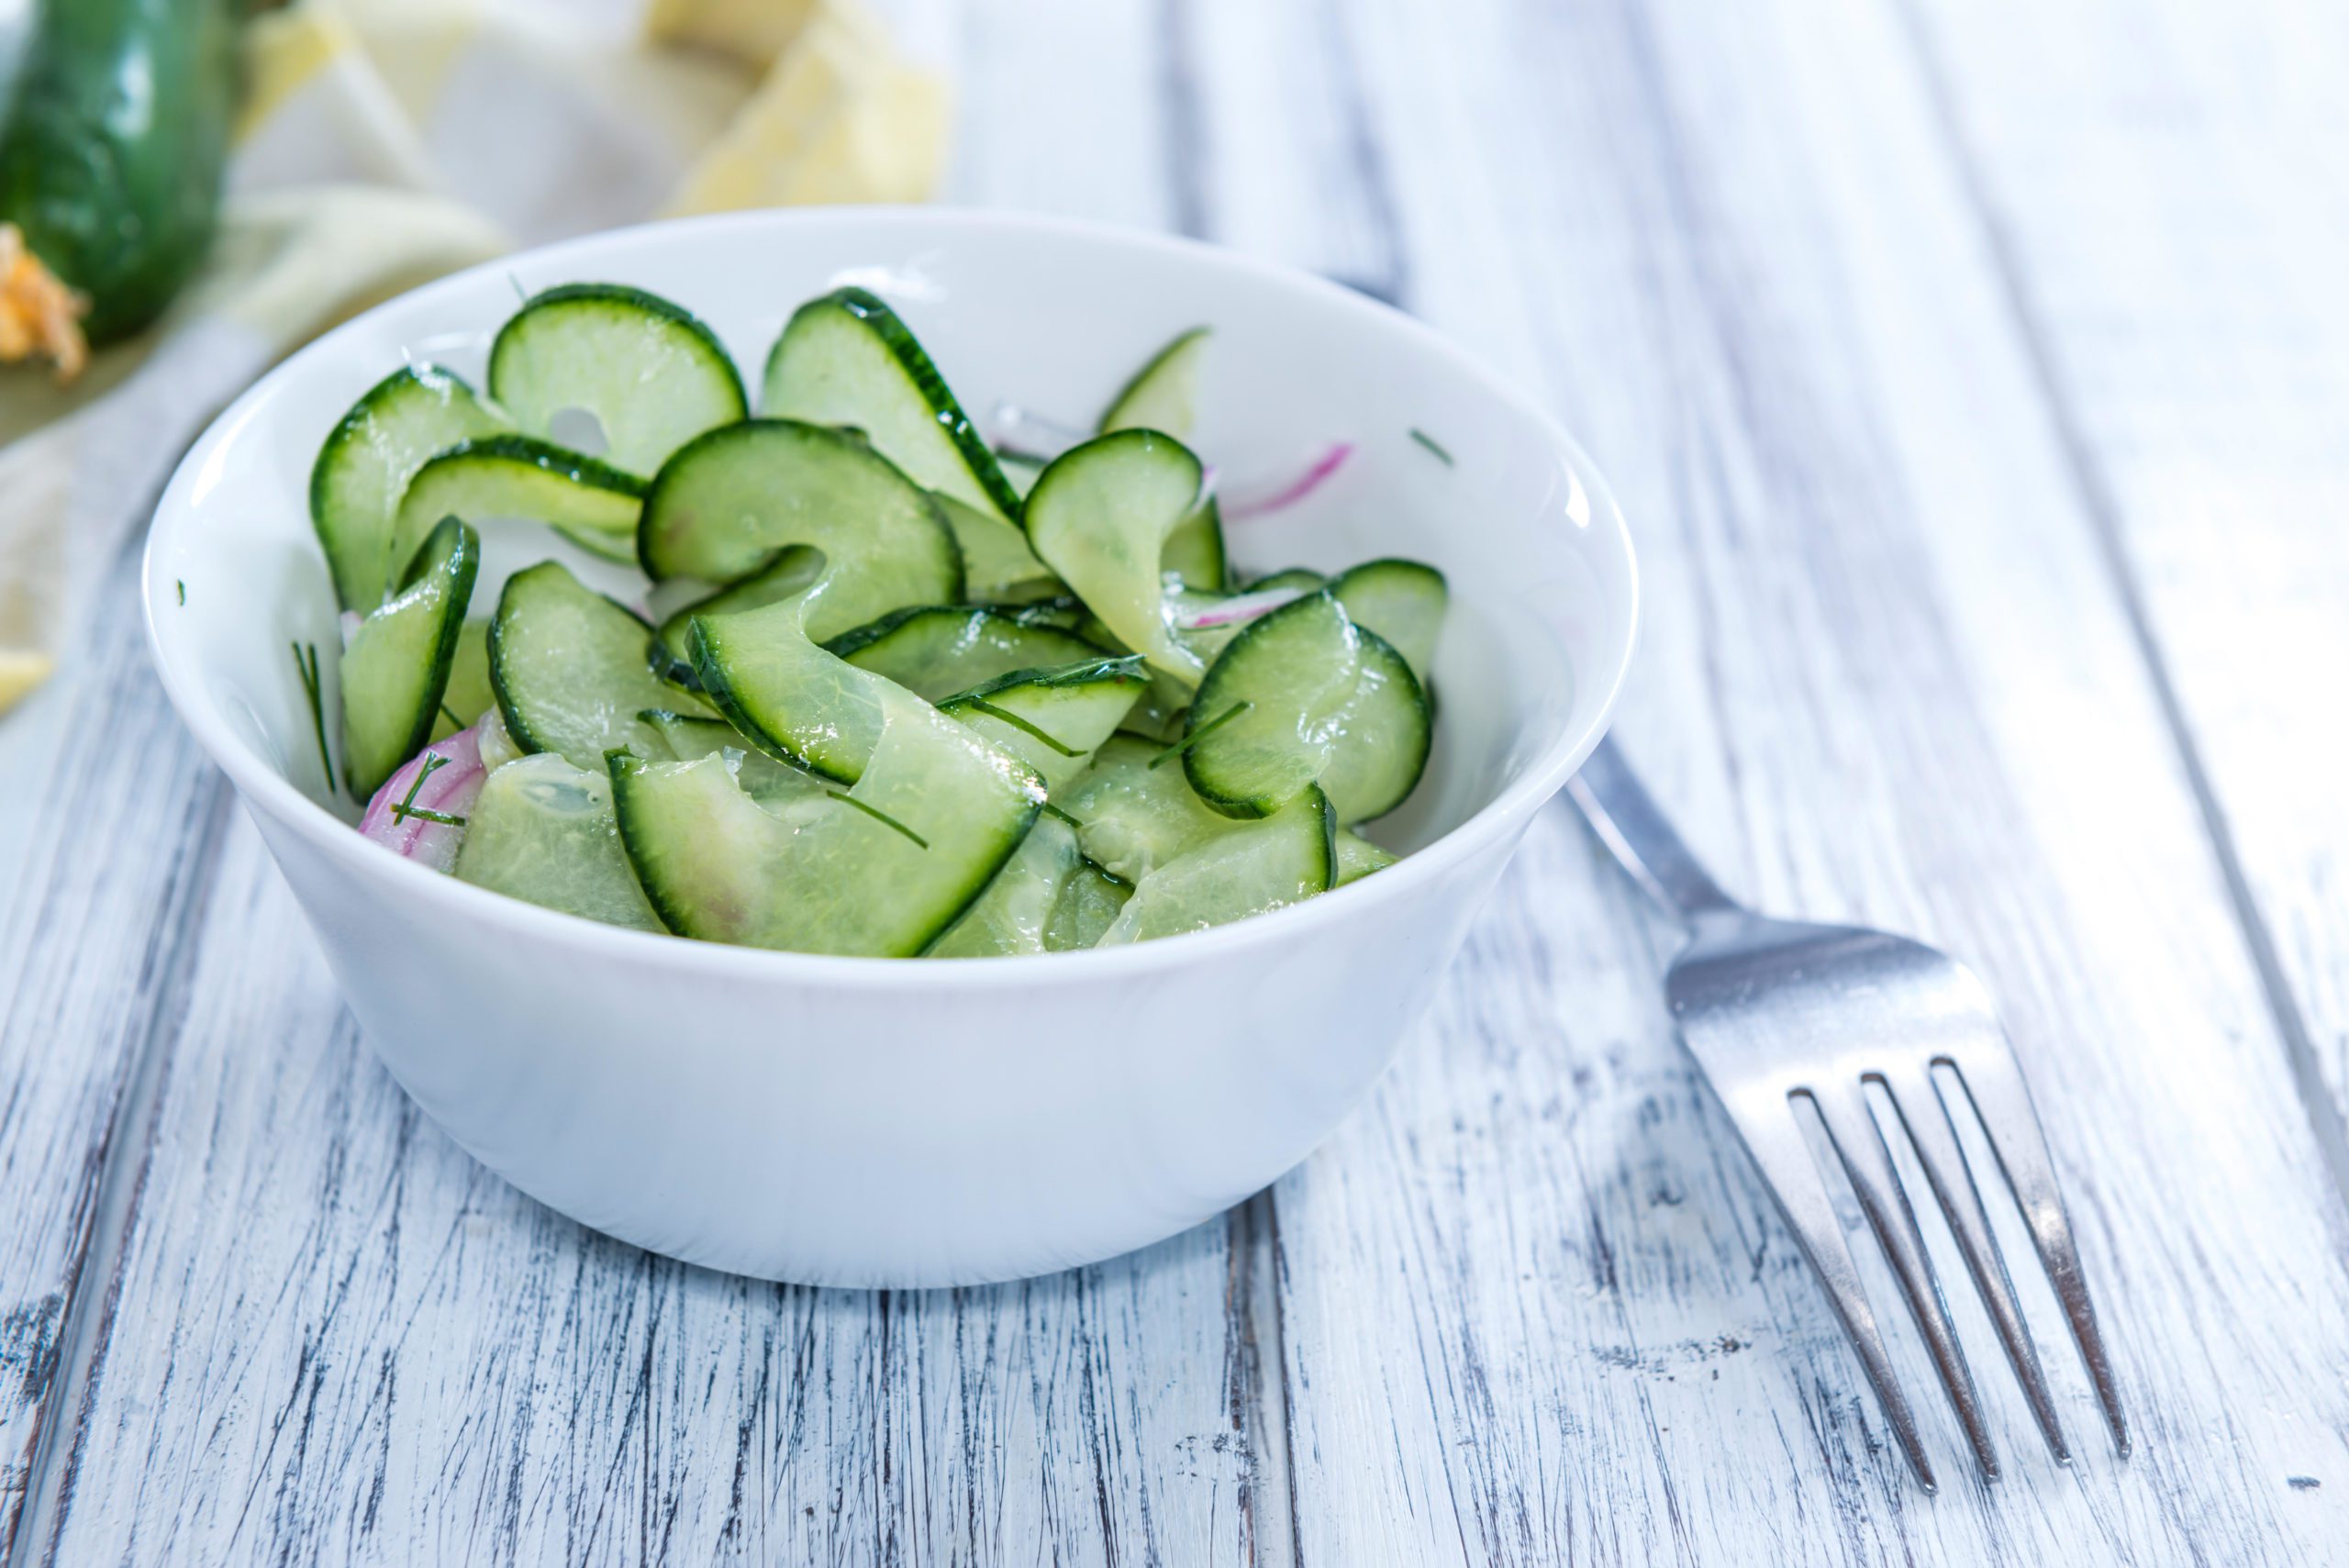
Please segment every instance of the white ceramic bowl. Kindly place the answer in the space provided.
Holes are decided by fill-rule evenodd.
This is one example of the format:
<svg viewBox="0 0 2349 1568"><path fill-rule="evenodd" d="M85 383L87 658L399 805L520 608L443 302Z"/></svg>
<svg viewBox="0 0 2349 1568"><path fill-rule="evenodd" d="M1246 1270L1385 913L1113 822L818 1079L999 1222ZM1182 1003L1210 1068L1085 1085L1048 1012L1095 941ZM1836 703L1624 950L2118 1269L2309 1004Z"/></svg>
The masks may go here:
<svg viewBox="0 0 2349 1568"><path fill-rule="evenodd" d="M651 226L556 245L440 281L370 312L300 351L240 397L190 451L159 506L143 584L153 655L180 716L239 788L375 1049L422 1108L485 1164L566 1215L642 1246L729 1271L809 1283L903 1286L986 1282L1079 1264L1165 1238L1245 1196L1304 1157L1369 1087L1417 1017L1528 824L1602 734L1632 644L1636 580L1626 530L1601 479L1555 424L1413 320L1339 287L1185 241L989 213L849 209L748 214ZM332 668L337 617L305 504L312 457L339 414L407 354L479 376L488 337L526 291L577 280L621 280L676 299L706 318L751 374L795 304L852 280L897 305L983 425L1000 403L1086 422L1150 350L1187 326L1215 326L1197 442L1231 490L1289 472L1330 439L1356 441L1355 457L1305 506L1230 528L1234 559L1256 570L1409 554L1447 572L1453 606L1434 671L1442 706L1431 769L1414 798L1375 832L1408 858L1374 878L1282 912L1206 932L1109 951L983 962L856 960L758 951L613 929L487 894L398 858L352 832L353 806L327 799L289 639L313 640ZM506 573L554 550L547 529L492 523L474 611L485 614ZM1453 467L1410 438L1415 428L1442 443Z"/></svg>

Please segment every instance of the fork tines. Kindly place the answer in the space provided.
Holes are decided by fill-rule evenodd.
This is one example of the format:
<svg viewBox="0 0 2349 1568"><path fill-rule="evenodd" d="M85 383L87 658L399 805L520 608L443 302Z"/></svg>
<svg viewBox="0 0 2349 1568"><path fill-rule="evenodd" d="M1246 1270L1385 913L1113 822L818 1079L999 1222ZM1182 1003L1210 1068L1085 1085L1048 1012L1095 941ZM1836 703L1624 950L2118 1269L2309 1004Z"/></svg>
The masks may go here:
<svg viewBox="0 0 2349 1568"><path fill-rule="evenodd" d="M1848 1080L1753 1078L1722 1099L1829 1295L1909 1463L1929 1491L1937 1485L1822 1177L1797 1118L1798 1103L1815 1110L1894 1274L1987 1480L2001 1473L1976 1387L1883 1128L1869 1104L1865 1084L1873 1081L1887 1092L2050 1450L2059 1463L2071 1459L2054 1400L1982 1198L1934 1066L1954 1069L1983 1125L2067 1318L2120 1454L2129 1453L2129 1433L2044 1139L2010 1048L2002 1033L1931 1058L1865 1071Z"/></svg>

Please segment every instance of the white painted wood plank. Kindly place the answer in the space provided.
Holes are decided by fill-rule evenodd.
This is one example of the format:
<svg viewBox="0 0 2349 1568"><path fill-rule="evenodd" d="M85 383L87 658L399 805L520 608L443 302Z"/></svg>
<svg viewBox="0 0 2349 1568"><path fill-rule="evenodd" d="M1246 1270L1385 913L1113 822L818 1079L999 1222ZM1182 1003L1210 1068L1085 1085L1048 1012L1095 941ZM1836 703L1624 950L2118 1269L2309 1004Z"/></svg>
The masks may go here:
<svg viewBox="0 0 2349 1568"><path fill-rule="evenodd" d="M157 1013L173 997L189 909L225 815L224 785L166 710L133 617L115 615L67 652L60 677L14 720L0 756L0 815L8 824L0 866L0 1558L6 1555L22 1517L38 1438L55 1417L68 1303L77 1288L104 1287L108 1261L86 1256L100 1200L99 1177ZM128 602L128 573L117 576L115 602ZM126 840L148 852L117 853Z"/></svg>
<svg viewBox="0 0 2349 1568"><path fill-rule="evenodd" d="M785 1562L1251 1561L1256 1547L1246 1248L1233 1251L1222 1221L1119 1263L1005 1289L918 1294L807 1291L756 1284L666 1262L584 1231L511 1190L440 1137L367 1053L258 838L239 817L228 838L188 994L90 1412L71 1461L60 1560L622 1562L674 1555Z"/></svg>
<svg viewBox="0 0 2349 1568"><path fill-rule="evenodd" d="M2338 6L2266 0L2252 6L1929 6L1918 30L1942 68L1947 110L2015 279L2018 312L2043 344L2043 370L2077 416L2079 482L2123 554L2275 955L2278 979L2304 1029L2310 1066L2335 1106L2349 1106L2349 817L2339 806L2349 754L2340 683L2349 657L2349 19Z"/></svg>
<svg viewBox="0 0 2349 1568"><path fill-rule="evenodd" d="M1798 1561L2312 1561L2349 1531L2339 1491L2292 1483L2342 1465L2349 1352L2341 1219L2129 627L1894 18L1876 6L1419 7L1396 3L1350 12L1397 183L1417 307L1550 395L1608 465L1641 528L1653 613L1623 733L1726 877L1771 906L1912 929L1977 960L2004 1000L2039 1091L2140 1429L2136 1459L2112 1462L2065 1346L2047 1340L2081 1463L2062 1473L2038 1449L1972 1303L1958 1304L2014 1474L1987 1495L1963 1472L1953 1422L1927 1411L1950 1484L1931 1502L1910 1489L1826 1312L1715 1111L1695 1091L1653 996L1657 946L1569 820L1544 820L1417 1047L1367 1111L1276 1194L1299 1533L1306 1562ZM2025 1302L2052 1333L2043 1286Z"/></svg>
<svg viewBox="0 0 2349 1568"><path fill-rule="evenodd" d="M959 117L946 199L957 203L1047 212L1152 228L1183 228L1190 199L1177 183L1167 105L1184 95L1179 61L1165 51L1158 7L1136 4L1102 5L1094 0L1020 0L1015 5L970 0L957 7Z"/></svg>

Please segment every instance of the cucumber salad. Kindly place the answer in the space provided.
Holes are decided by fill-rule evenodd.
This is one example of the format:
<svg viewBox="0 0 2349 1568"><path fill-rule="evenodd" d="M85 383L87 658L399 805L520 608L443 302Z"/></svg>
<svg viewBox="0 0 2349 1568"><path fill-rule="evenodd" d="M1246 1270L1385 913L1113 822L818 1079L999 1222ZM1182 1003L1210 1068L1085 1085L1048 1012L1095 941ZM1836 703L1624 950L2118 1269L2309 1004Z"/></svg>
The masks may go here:
<svg viewBox="0 0 2349 1568"><path fill-rule="evenodd" d="M395 372L341 417L315 461L309 506L343 615L340 747L329 748L314 650L295 649L329 775L366 806L359 829L398 853L510 897L623 927L764 948L852 955L967 957L1056 951L1174 935L1285 906L1377 871L1397 858L1355 830L1402 804L1427 766L1434 719L1427 673L1447 604L1442 573L1401 559L1246 578L1230 563L1213 472L1185 444L1208 331L1184 333L1136 373L1085 438L1049 456L991 449L903 320L872 293L846 287L799 306L766 357L755 402L718 339L687 310L632 287L576 284L530 297L495 336L484 389L425 361ZM559 558L529 566L476 603L482 529L542 527L636 582L632 604L595 590ZM1341 447L1252 509L1275 511L1312 489L1347 453Z"/></svg>

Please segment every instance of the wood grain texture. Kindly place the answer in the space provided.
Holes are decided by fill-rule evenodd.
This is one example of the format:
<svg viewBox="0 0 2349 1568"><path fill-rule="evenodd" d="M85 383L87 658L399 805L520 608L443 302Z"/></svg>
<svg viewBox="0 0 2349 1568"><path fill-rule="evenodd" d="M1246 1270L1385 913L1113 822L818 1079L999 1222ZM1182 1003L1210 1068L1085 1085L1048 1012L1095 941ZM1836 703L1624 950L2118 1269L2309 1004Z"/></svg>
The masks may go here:
<svg viewBox="0 0 2349 1568"><path fill-rule="evenodd" d="M2333 1145L2336 1181L2349 1183L2340 1107L2349 1106L2349 824L2336 784L2349 770L2339 676L2349 662L2349 37L2338 6L2266 0L2250 6L1923 5L1915 27L1940 71L1940 100L1979 193L1987 235L2038 354L2038 372L2074 417L2065 439L2077 485L2106 534L2165 673L2258 936L2289 1042L2325 1096L2321 1133Z"/></svg>
<svg viewBox="0 0 2349 1568"><path fill-rule="evenodd" d="M7 1555L23 1515L37 1445L56 1440L47 1426L61 1385L61 1354L75 1293L104 1290L108 1260L87 1256L111 1150L135 1132L121 1117L159 1017L174 999L191 911L226 814L226 788L163 705L133 617L114 617L72 651L66 674L15 719L5 755L6 906L0 917L0 1560ZM114 852L126 838L157 851L133 859ZM117 573L116 591L128 597L130 572Z"/></svg>
<svg viewBox="0 0 2349 1568"><path fill-rule="evenodd" d="M1692 1086L1652 990L1662 955L1570 823L1539 828L1421 1040L1374 1106L1276 1192L1300 1537L1306 1562L2063 1560L2309 1562L2349 1530L2337 1477L2349 1408L2340 1218L2170 734L1947 149L1922 106L1916 59L1897 17L1875 5L1419 8L1400 3L1350 11L1397 183L1417 308L1551 397L1607 464L1641 530L1651 609L1626 742L1731 881L1771 906L1915 930L1979 962L2003 1000L2041 1095L2141 1430L2136 1460L2112 1462L2066 1347L2049 1340L2081 1463L2052 1467L1987 1348L1978 1358L2014 1479L1991 1495L1961 1473L1954 1425L1935 1407L1929 1440L1955 1478L1932 1503L1911 1491L1822 1305L1717 1113ZM1538 148L1543 174L1479 188L1463 171L1520 171ZM1988 1346L1977 1307L1960 1302L1969 1342ZM1905 1343L1907 1381L1922 1397L1931 1379Z"/></svg>
<svg viewBox="0 0 2349 1568"><path fill-rule="evenodd" d="M917 1294L800 1292L690 1270L591 1235L505 1187L426 1124L362 1047L256 837L172 721L127 630L89 661L74 700L99 722L0 733L7 1016L0 1040L0 1304L28 1308L1 1349L0 1448L20 1495L35 1422L52 1412L38 1517L9 1562L814 1561L846 1562L2320 1562L2349 1535L2349 1229L2294 1087L2287 1040L2169 721L2278 767L2300 759L2288 715L2240 694L2228 658L2276 584L2236 564L2190 504L2251 460L2264 522L2309 499L2339 359L2290 348L2319 279L2269 243L2334 256L2349 224L2276 204L2348 164L2259 167L2262 137L2328 121L2349 65L2276 0L2243 40L2114 5L2049 19L1871 0L1548 4L923 2L957 40L964 107L954 195L1201 233L1401 299L1552 403L1600 457L1638 525L1650 602L1626 744L1730 884L1776 907L1912 929L1979 962L2003 1000L2039 1092L2141 1434L2135 1461L2111 1460L2043 1285L2023 1282L2082 1462L2050 1464L1962 1286L1954 1305L2013 1473L1996 1491L1971 1481L1909 1338L1896 1345L1950 1484L1932 1500L1910 1486L1812 1282L1660 1016L1663 934L1558 807L1542 818L1423 1029L1370 1105L1272 1195L1134 1259L1011 1288ZM2335 842L2321 789L2209 767L2318 1050L2339 1029L2345 931L2325 898ZM2146 364L2224 353L2279 410L2295 386L2321 394L2291 437L2132 373L2136 314L2191 305L2143 258L2187 231L2275 297L2208 306ZM2297 608L2254 644L2268 664L2339 652L2324 596L2349 595L2349 559L2276 525L2243 555L2289 560ZM69 1315L91 1347L66 1411L50 1362ZM2212 123L2225 161L2164 182ZM2113 478L2108 513L2078 482L2081 451ZM2192 418L2241 419L2185 459ZM121 1236L83 1262L104 1211Z"/></svg>

